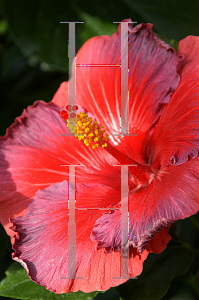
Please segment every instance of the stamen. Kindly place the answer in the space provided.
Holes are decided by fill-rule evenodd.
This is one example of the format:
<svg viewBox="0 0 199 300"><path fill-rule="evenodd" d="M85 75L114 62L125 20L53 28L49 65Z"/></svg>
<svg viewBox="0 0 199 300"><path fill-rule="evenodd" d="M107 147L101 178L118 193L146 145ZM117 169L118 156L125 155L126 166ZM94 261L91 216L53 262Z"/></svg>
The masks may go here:
<svg viewBox="0 0 199 300"><path fill-rule="evenodd" d="M104 127L99 125L96 121L92 122L92 117L88 117L88 115L82 112L76 115L76 120L75 118L71 119L67 119L67 125L69 129L79 140L79 141L83 140L85 146L90 146L94 149L96 149L100 146L108 152L114 157L116 158L121 165L129 165L128 171L131 176L131 182L130 186L134 188L137 186L146 186L150 183L154 176L150 166L146 164L146 165L141 164L137 162L123 153L118 149L112 145L108 142L109 138L108 135L103 128Z"/></svg>
<svg viewBox="0 0 199 300"><path fill-rule="evenodd" d="M96 149L100 146L104 148L107 147L107 143L109 138L108 134L102 135L106 132L104 131L103 126L99 126L97 122L97 121L92 122L92 117L88 117L88 115L82 112L79 112L81 113L76 115L76 122L73 121L75 120L69 119L67 121L67 125L69 129L72 133L75 133L75 135L79 140L83 140L85 145L87 146L91 145L92 149Z"/></svg>

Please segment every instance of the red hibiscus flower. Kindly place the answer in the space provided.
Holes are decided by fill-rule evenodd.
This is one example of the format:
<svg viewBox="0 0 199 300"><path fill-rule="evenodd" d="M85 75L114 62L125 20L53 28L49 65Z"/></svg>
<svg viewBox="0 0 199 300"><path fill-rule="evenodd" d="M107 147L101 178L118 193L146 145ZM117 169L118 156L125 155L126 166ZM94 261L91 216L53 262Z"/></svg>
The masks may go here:
<svg viewBox="0 0 199 300"><path fill-rule="evenodd" d="M88 115L97 126L103 126L110 139L106 146L93 149L90 144L86 146L83 139L72 136L63 136L68 133L67 122L60 116L60 112L67 103L68 83L64 81L50 104L39 100L32 106L27 108L9 129L0 142L0 218L7 232L11 236L14 251L13 259L20 262L26 269L32 280L57 293L71 292L81 290L85 292L107 289L125 282L128 278L121 278L121 201L121 165L136 165L128 168L129 253L129 276L134 277L142 273L142 265L149 252L161 253L170 239L168 232L171 223L197 213L199 206L198 182L199 178L199 87L198 83L199 73L198 55L199 45L199 38L190 36L180 42L178 54L167 44L161 40L153 33L151 24L142 24L135 27L129 25L129 64L129 132L135 136L116 136L120 131L121 101L121 79L120 62L120 52L121 30L111 35L91 38L80 50L75 63L84 65L99 64L99 67L78 67L76 79L76 97L79 110ZM69 176L69 165L76 165L75 176L76 201L75 208L76 262L68 260L69 242L68 238L69 218L68 200L70 187ZM71 264L75 266L75 277L67 279L68 269ZM71 82L75 79L73 73Z"/></svg>

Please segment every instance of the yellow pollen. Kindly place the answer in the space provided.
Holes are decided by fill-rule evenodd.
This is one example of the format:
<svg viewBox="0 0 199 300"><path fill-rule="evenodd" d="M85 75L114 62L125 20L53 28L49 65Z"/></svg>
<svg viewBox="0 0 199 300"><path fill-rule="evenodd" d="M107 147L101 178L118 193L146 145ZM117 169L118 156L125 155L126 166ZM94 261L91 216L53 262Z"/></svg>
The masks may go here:
<svg viewBox="0 0 199 300"><path fill-rule="evenodd" d="M88 127L85 129L85 133L88 133L90 130Z"/></svg>
<svg viewBox="0 0 199 300"><path fill-rule="evenodd" d="M83 113L84 112L79 112L81 113L76 115L76 123L74 122L74 118L73 120L69 119L67 121L67 125L70 131L75 134L75 137L77 137L79 141L83 140L85 145L87 146L91 145L92 149L97 149L100 145L102 148L107 147L107 143L109 138L108 135L103 128L103 126L98 126L100 125L96 121L92 122L92 117L88 117L88 115Z"/></svg>

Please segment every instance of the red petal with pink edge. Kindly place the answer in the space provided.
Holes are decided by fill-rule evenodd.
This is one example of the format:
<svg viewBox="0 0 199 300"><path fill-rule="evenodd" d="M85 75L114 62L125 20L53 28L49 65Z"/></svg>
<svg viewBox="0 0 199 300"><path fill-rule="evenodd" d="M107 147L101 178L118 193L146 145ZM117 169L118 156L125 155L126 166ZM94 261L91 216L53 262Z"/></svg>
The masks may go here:
<svg viewBox="0 0 199 300"><path fill-rule="evenodd" d="M24 217L16 218L13 222L17 233L13 247L15 251L13 258L23 264L27 270L32 280L52 291L56 293L63 293L72 292L80 290L87 292L95 290L106 290L111 287L125 282L128 279L113 279L113 277L120 277L120 273L121 257L120 252L115 252L110 255L105 253L103 249L96 251L96 245L90 239L90 233L96 220L104 212L99 210L76 210L76 268L72 270L76 277L84 277L84 279L60 279L60 277L68 277L68 183L65 181L47 188L43 191L38 191L37 195L28 207ZM142 265L147 256L148 252L146 249L141 256L137 254L136 249L131 249L130 255L129 266L130 276L134 277L140 274L142 270ZM81 186L79 185L76 190L81 193Z"/></svg>
<svg viewBox="0 0 199 300"><path fill-rule="evenodd" d="M198 191L199 171L199 159L195 160L189 160L186 164L178 166L172 166L162 169L155 177L149 186L143 190L130 194L129 199L129 238L130 244L137 248L140 254L146 247L149 241L161 230L177 220L186 218L198 212L199 208L199 195ZM109 214L105 214L96 221L92 234L92 239L98 242L99 247L103 246L109 251L113 250L119 246L121 225L121 213L119 210ZM165 247L169 239L167 232L164 232L164 237L163 244L158 250L158 246L155 251L158 252ZM151 244L149 249L153 250L155 243ZM161 238L163 237L161 233Z"/></svg>
<svg viewBox="0 0 199 300"><path fill-rule="evenodd" d="M1 138L0 143L0 163L1 167L0 176L0 219L9 234L11 234L8 228L8 218L12 218L20 215L25 208L27 204L35 195L37 189L43 189L52 184L68 179L68 169L67 165L73 164L78 165L84 165L88 167L77 167L76 170L77 181L86 183L91 181L95 182L99 180L102 183L115 186L119 189L120 185L120 177L116 169L111 165L115 164L115 160L107 152L102 149L95 151L87 147L75 137L62 136L59 134L67 134L67 129L66 122L63 121L58 111L51 105L38 101L34 105L23 112L22 116L16 119L15 123L9 128L5 137Z"/></svg>
<svg viewBox="0 0 199 300"><path fill-rule="evenodd" d="M162 41L153 33L151 24L141 24L133 28L129 24L129 121L131 134L138 134L134 137L115 138L119 144L121 143L121 149L126 152L130 152L132 157L138 161L146 163L145 154L145 148L149 141L155 125L161 114L162 108L164 104L169 102L171 93L176 89L179 79L176 69L179 59L175 52L169 45ZM93 114L109 134L119 134L121 129L120 127L121 107L121 70L120 66L114 66L120 64L121 41L120 25L118 31L111 36L107 36L95 37L86 42L77 54L76 63L80 65L76 69L76 97L77 103ZM73 73L69 84L75 84ZM60 94L65 87L63 85L60 89ZM111 67L107 67L106 64L111 64ZM63 101L62 105L66 104ZM84 65L90 65L89 67Z"/></svg>
<svg viewBox="0 0 199 300"><path fill-rule="evenodd" d="M169 165L173 164L178 165L187 161L190 157L195 159L198 155L199 147L199 80L198 82L199 74L199 64L198 60L199 46L199 37L189 36L180 42L178 52L184 56L179 69L179 73L181 78L180 82L168 105L164 108L159 121L156 127L151 141L147 150L149 162L156 169L160 166Z"/></svg>

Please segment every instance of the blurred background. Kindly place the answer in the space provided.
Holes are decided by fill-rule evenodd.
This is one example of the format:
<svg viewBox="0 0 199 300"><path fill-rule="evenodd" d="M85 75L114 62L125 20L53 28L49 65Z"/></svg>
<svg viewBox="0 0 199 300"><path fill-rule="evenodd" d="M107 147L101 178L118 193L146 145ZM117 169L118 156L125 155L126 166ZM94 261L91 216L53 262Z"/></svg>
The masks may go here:
<svg viewBox="0 0 199 300"><path fill-rule="evenodd" d="M58 23L62 21L84 21L85 23L76 25L76 51L80 48L86 40L93 36L106 34L110 35L117 30L117 25L112 22L130 18L134 21L154 24L154 31L177 50L179 41L189 35L199 35L199 0L193 0L105 0L15 0L0 1L0 135L4 135L7 127L11 125L16 117L21 115L24 108L38 100L50 101L61 83L68 79L68 25ZM88 295L77 295L72 298L68 295L64 297L47 294L37 294L33 296L27 296L26 291L27 289L17 278L25 276L25 280L29 282L20 265L12 262L10 242L2 227L0 227L0 280L3 280L0 286L0 299L3 300L5 296L15 299L73 299L120 300L118 292L123 299L136 300L141 299L154 300L158 299L185 300L199 300L199 214L188 219L173 224L170 232L172 239L167 249L159 256L151 254L145 263L143 275L137 280L104 293ZM14 274L17 279L9 284L8 274ZM35 284L31 282L28 287L34 291ZM159 294L151 289L157 289L161 286ZM148 290L149 294L144 294L142 290ZM5 278L6 269L10 270ZM18 291L12 287L18 285Z"/></svg>

